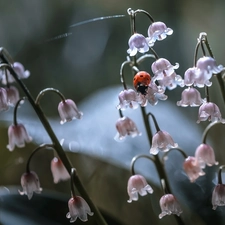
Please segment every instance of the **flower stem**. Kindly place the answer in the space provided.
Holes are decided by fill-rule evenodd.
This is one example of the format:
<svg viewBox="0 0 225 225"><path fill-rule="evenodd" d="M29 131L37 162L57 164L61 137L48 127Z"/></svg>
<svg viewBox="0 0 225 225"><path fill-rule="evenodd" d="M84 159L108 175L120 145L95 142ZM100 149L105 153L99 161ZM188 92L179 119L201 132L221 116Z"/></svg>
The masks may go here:
<svg viewBox="0 0 225 225"><path fill-rule="evenodd" d="M8 59L12 60L8 53L4 55L7 51L0 49L1 57L3 61L3 63L7 63L7 68L10 72L27 97L31 105L35 111L45 129L52 141L54 145L54 149L55 149L59 157L62 161L69 174L70 174L73 167L71 163L66 155L64 150L63 149L50 124L46 117L41 108L38 104L36 104L30 92L23 82L19 79L17 74L14 70L10 65L11 64L12 65L11 61L8 60ZM76 182L75 185L80 194L83 196L91 208L94 213L94 216L96 221L98 225L105 225L107 224L97 207L95 206L84 187L78 175L76 175L75 178Z"/></svg>
<svg viewBox="0 0 225 225"><path fill-rule="evenodd" d="M18 122L17 124L17 111L19 106L22 100L23 102L25 98L24 96L23 98L19 99L16 104L14 109L13 118L13 124L17 126Z"/></svg>
<svg viewBox="0 0 225 225"><path fill-rule="evenodd" d="M222 171L224 167L225 169L225 165L223 165L219 167L218 176L218 184L223 184L222 179Z"/></svg>

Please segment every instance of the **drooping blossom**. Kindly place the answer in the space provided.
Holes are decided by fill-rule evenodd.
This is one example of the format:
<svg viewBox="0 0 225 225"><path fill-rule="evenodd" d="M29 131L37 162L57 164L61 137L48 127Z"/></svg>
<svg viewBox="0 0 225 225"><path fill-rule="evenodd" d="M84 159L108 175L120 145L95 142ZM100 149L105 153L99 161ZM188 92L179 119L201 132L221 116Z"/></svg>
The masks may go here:
<svg viewBox="0 0 225 225"><path fill-rule="evenodd" d="M25 143L28 143L32 141L32 139L28 134L23 124L13 124L9 126L8 131L9 145L8 143L7 148L11 151L13 151L16 145L19 148L23 148L25 145Z"/></svg>
<svg viewBox="0 0 225 225"><path fill-rule="evenodd" d="M8 102L7 93L5 89L0 87L0 111L4 111L8 109L9 107Z"/></svg>
<svg viewBox="0 0 225 225"><path fill-rule="evenodd" d="M60 159L56 157L54 157L51 162L51 171L53 176L54 182L54 183L58 183L60 181L64 181L70 179L70 174L69 174L61 160L62 159Z"/></svg>
<svg viewBox="0 0 225 225"><path fill-rule="evenodd" d="M209 102L205 102L199 107L198 118L197 123L200 123L202 121L206 121L206 120L214 122L219 121L223 123L225 122L225 120L222 118L221 113L219 108L215 103Z"/></svg>
<svg viewBox="0 0 225 225"><path fill-rule="evenodd" d="M13 65L13 68L17 74L19 79L25 79L29 77L30 76L30 72L29 71L24 69L24 67L21 63L17 62L16 61ZM5 70L6 69L1 69L0 71L0 75L2 78L2 83L5 85L8 83L6 82L11 83L15 82L15 80L8 70L7 69Z"/></svg>
<svg viewBox="0 0 225 225"><path fill-rule="evenodd" d="M166 152L170 150L169 149L173 148L177 148L178 146L178 144L174 142L174 141L168 132L160 130L153 136L152 141L152 145L150 149L150 154L156 155L160 151Z"/></svg>
<svg viewBox="0 0 225 225"><path fill-rule="evenodd" d="M134 34L130 37L130 38L128 42L129 48L127 51L127 52L130 56L134 56L138 53L136 52L144 53L148 51L149 51L149 47L145 37L142 34L136 33Z"/></svg>
<svg viewBox="0 0 225 225"><path fill-rule="evenodd" d="M118 97L119 99L119 106L118 104L117 109L119 109L124 110L128 108L128 107L134 109L138 108L139 104L139 103L141 100L141 99L137 92L132 89L126 89L122 91L121 91Z"/></svg>
<svg viewBox="0 0 225 225"><path fill-rule="evenodd" d="M148 29L148 36L147 40L150 47L154 46L154 44L156 41L156 40L160 41L165 39L167 36L168 35L172 35L173 31L172 29L167 27L165 24L165 23L159 21L151 24Z"/></svg>
<svg viewBox="0 0 225 225"><path fill-rule="evenodd" d="M151 67L152 71L154 74L153 81L155 81L157 80L160 86L163 87L167 88L171 90L175 88L176 88L177 85L183 86L183 81L180 75L177 75L174 70L179 68L179 64L177 62L175 66L173 66L167 59L163 58L159 58L154 62L153 63Z"/></svg>
<svg viewBox="0 0 225 225"><path fill-rule="evenodd" d="M196 84L196 77L198 73L198 69L196 67L193 67L189 68L185 71L184 76L184 85L189 86L193 86L191 85L198 86L198 84ZM210 86L211 84L212 83L207 83L207 86Z"/></svg>
<svg viewBox="0 0 225 225"><path fill-rule="evenodd" d="M166 194L162 196L159 202L160 203L161 211L162 211L159 215L159 217L160 219L167 215L175 214L179 217L182 212L182 210L180 206L180 205L174 196L175 195L170 194Z"/></svg>
<svg viewBox="0 0 225 225"><path fill-rule="evenodd" d="M134 175L130 177L128 181L127 190L129 196L129 200L126 202L131 203L133 201L137 201L138 199L138 194L141 194L139 195L144 196L148 194L148 193L151 194L153 193L153 189L151 187L147 182L145 178L141 175Z"/></svg>
<svg viewBox="0 0 225 225"><path fill-rule="evenodd" d="M210 166L214 165L218 165L218 162L215 161L215 156L213 148L210 145L206 144L202 143L202 144L198 146L195 152L195 157L199 163L201 168L205 168L206 165Z"/></svg>
<svg viewBox="0 0 225 225"><path fill-rule="evenodd" d="M11 87L6 88L7 96L7 100L9 105L11 106L15 106L17 102L18 102L20 98L19 96L19 92L17 88L13 86L9 86Z"/></svg>
<svg viewBox="0 0 225 225"><path fill-rule="evenodd" d="M183 91L181 95L182 95L181 100L177 102L177 105L180 106L185 107L190 106L192 107L199 106L203 103L203 99L201 97L200 92L196 89L192 87L189 87L187 88Z"/></svg>
<svg viewBox="0 0 225 225"><path fill-rule="evenodd" d="M196 179L200 176L206 175L204 174L206 173L202 170L201 166L196 158L191 156L188 156L185 160L183 164L183 168L189 178L190 182L195 182Z"/></svg>
<svg viewBox="0 0 225 225"><path fill-rule="evenodd" d="M79 196L75 196L69 199L68 204L69 211L66 215L67 218L71 220L69 221L72 223L76 221L78 217L81 221L83 221L84 222L88 220L87 214L91 216L94 214L91 210L89 206L85 200L81 197Z"/></svg>
<svg viewBox="0 0 225 225"><path fill-rule="evenodd" d="M116 123L116 128L118 132L114 138L117 141L123 141L126 137L127 135L133 137L135 137L142 134L138 131L138 130L135 124L130 118L126 117L121 117L123 118L119 118Z"/></svg>
<svg viewBox="0 0 225 225"><path fill-rule="evenodd" d="M199 58L196 64L196 68L199 69L199 72L196 78L196 83L199 84L205 84L207 85L213 74L217 74L221 72L224 69L222 65L220 65L218 66L214 58L208 56L204 56L200 58Z"/></svg>
<svg viewBox="0 0 225 225"><path fill-rule="evenodd" d="M216 210L217 206L225 206L225 185L223 184L217 184L214 189L212 195L212 202L213 208L211 209Z"/></svg>
<svg viewBox="0 0 225 225"><path fill-rule="evenodd" d="M148 87L147 92L145 96L145 97L151 105L156 105L158 102L158 100L165 100L169 97L168 96L164 94L165 90L166 89L161 88L161 86L158 86L153 82L152 81Z"/></svg>
<svg viewBox="0 0 225 225"><path fill-rule="evenodd" d="M30 200L32 197L34 192L40 194L42 190L42 187L41 189L39 179L37 175L34 171L24 173L21 177L21 185L23 189L23 191L18 190L21 195L27 195L28 199Z"/></svg>
<svg viewBox="0 0 225 225"><path fill-rule="evenodd" d="M68 122L74 119L81 119L83 114L83 113L79 111L74 101L70 99L66 99L66 100L60 102L58 106L58 111L61 118L61 119L60 123L63 124L66 122Z"/></svg>

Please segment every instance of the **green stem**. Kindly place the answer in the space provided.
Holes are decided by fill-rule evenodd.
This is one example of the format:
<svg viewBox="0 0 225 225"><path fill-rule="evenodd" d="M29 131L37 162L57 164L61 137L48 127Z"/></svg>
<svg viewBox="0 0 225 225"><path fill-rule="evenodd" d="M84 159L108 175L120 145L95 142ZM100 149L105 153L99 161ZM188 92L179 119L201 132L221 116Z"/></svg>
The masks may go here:
<svg viewBox="0 0 225 225"><path fill-rule="evenodd" d="M71 163L66 155L51 126L41 108L38 104L35 103L34 99L28 89L23 82L19 79L17 74L12 67L8 65L10 62L6 60L11 57L7 56L9 55L5 56L3 54L2 58L5 64L6 62L7 64L7 68L10 72L27 97L31 105L35 111L46 131L54 144L54 148L56 151L59 157L62 161L69 174L70 174L73 167ZM94 218L95 216L96 222L100 225L105 225L107 224L97 207L95 206L84 187L78 175L76 175L75 178L76 181L75 185L80 194L83 196L91 208L94 213ZM6 51L1 51L2 54Z"/></svg>
<svg viewBox="0 0 225 225"><path fill-rule="evenodd" d="M17 124L17 111L19 106L21 102L21 101L25 100L25 97L24 97L20 99L19 99L16 104L14 109L13 118L13 124L17 126L18 122Z"/></svg>

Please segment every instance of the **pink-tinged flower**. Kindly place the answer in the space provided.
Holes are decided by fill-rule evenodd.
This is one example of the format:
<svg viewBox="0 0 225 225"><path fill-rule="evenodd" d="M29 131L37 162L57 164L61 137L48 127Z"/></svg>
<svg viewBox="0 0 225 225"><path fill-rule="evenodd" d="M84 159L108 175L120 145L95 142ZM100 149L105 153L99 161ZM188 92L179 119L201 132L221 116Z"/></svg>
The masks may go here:
<svg viewBox="0 0 225 225"><path fill-rule="evenodd" d="M13 65L13 68L17 74L19 79L25 79L29 77L30 76L30 72L29 71L24 69L24 67L21 63L17 62L16 61ZM0 73L2 77L2 83L5 85L8 83L6 82L11 83L15 82L15 80L8 70L6 69L5 71L4 69L0 71Z"/></svg>
<svg viewBox="0 0 225 225"><path fill-rule="evenodd" d="M199 107L198 118L197 123L200 123L202 121L206 121L206 120L214 122L217 121L219 121L223 123L225 122L221 115L220 111L217 105L211 102L205 102Z"/></svg>
<svg viewBox="0 0 225 225"><path fill-rule="evenodd" d="M66 122L68 122L74 119L81 119L83 114L83 113L79 111L76 105L73 100L69 99L63 101L61 101L58 106L58 111L61 118L61 122L59 123L64 124Z"/></svg>
<svg viewBox="0 0 225 225"><path fill-rule="evenodd" d="M130 56L134 56L138 53L136 52L144 53L148 51L149 51L149 47L145 37L142 34L136 33L134 34L130 37L130 38L128 42L129 48L127 51L127 52Z"/></svg>
<svg viewBox="0 0 225 225"><path fill-rule="evenodd" d="M196 77L198 73L198 69L196 67L192 67L192 68L187 69L184 74L184 85L189 86L193 86L191 85L197 86L196 83Z"/></svg>
<svg viewBox="0 0 225 225"><path fill-rule="evenodd" d="M165 23L159 21L151 24L148 29L148 36L147 40L150 47L152 47L156 41L157 40L159 41L164 39L168 36L166 35L172 35L173 31L172 29L167 27L165 24Z"/></svg>
<svg viewBox="0 0 225 225"><path fill-rule="evenodd" d="M203 103L203 99L201 97L200 92L196 89L192 87L190 87L186 88L182 93L182 96L180 101L177 102L177 106L188 107L186 106L196 107L194 106L199 106Z"/></svg>
<svg viewBox="0 0 225 225"><path fill-rule="evenodd" d="M21 177L21 185L23 189L23 191L18 190L21 195L27 195L29 200L32 198L34 192L40 194L42 190L42 187L41 189L39 179L36 173L32 171L24 173Z"/></svg>
<svg viewBox="0 0 225 225"><path fill-rule="evenodd" d="M19 92L17 88L13 86L8 87L10 88L6 88L7 96L8 104L11 106L15 106L17 102L18 102L20 98L19 96Z"/></svg>
<svg viewBox="0 0 225 225"><path fill-rule="evenodd" d="M175 88L176 88L177 85L183 86L183 81L181 77L175 73L175 69L177 69L179 68L179 64L177 62L175 66L173 66L167 59L163 58L159 58L154 62L153 63L151 67L152 71L154 74L153 81L155 81L157 80L161 87L166 87L171 90Z"/></svg>
<svg viewBox="0 0 225 225"><path fill-rule="evenodd" d="M190 157L186 158L183 164L183 168L190 180L190 182L195 182L196 179L200 176L206 175L205 174L200 165L198 161L195 157L189 156Z"/></svg>
<svg viewBox="0 0 225 225"><path fill-rule="evenodd" d="M180 205L174 196L175 195L169 194L167 194L162 196L159 202L161 209L162 212L159 215L159 219L161 219L165 216L168 215L175 214L179 217L182 212L182 210L180 206Z"/></svg>
<svg viewBox="0 0 225 225"><path fill-rule="evenodd" d="M60 159L56 157L54 157L51 162L51 171L53 176L54 182L55 183L57 183L62 180L62 181L70 179L70 174L69 174L61 160L62 159Z"/></svg>
<svg viewBox="0 0 225 225"><path fill-rule="evenodd" d="M148 194L148 193L151 194L153 193L153 189L151 187L147 182L145 178L141 175L134 175L130 177L128 181L127 190L129 196L129 200L126 202L131 203L133 201L137 201L138 199L138 193L142 196L144 196Z"/></svg>
<svg viewBox="0 0 225 225"><path fill-rule="evenodd" d="M150 149L150 154L156 155L160 151L166 152L170 150L172 148L177 148L178 146L178 144L174 142L174 141L168 132L159 130L153 137L152 140L152 145Z"/></svg>
<svg viewBox="0 0 225 225"><path fill-rule="evenodd" d="M169 97L163 93L166 91L162 88L160 87L162 86L158 86L153 82L152 81L148 87L147 92L145 96L145 97L151 105L156 105L158 102L158 100L165 100Z"/></svg>
<svg viewBox="0 0 225 225"><path fill-rule="evenodd" d="M9 108L7 94L6 90L4 88L0 88L0 111L3 111L8 109Z"/></svg>
<svg viewBox="0 0 225 225"><path fill-rule="evenodd" d="M198 146L195 152L195 157L199 163L201 168L205 168L206 165L210 166L214 165L218 165L218 162L215 161L215 156L213 148L210 145L206 144L202 143L202 144Z"/></svg>
<svg viewBox="0 0 225 225"><path fill-rule="evenodd" d="M76 221L78 217L81 221L83 221L84 222L88 220L87 215L87 214L91 216L95 213L91 212L89 205L87 203L82 197L78 196L74 196L68 201L68 205L69 211L66 215L67 218L71 220L70 221L71 223Z"/></svg>
<svg viewBox="0 0 225 225"><path fill-rule="evenodd" d="M135 124L130 118L126 117L122 117L121 119L120 117L116 123L116 128L118 132L114 138L117 141L123 141L127 135L132 136L130 137L135 137L142 134L138 131L138 130Z"/></svg>
<svg viewBox="0 0 225 225"><path fill-rule="evenodd" d="M7 148L11 151L13 151L15 147L16 146L20 148L23 148L25 145L25 143L28 143L32 141L32 139L28 134L23 124L21 124L13 125L15 124L9 126L11 127L8 128L8 132L9 144L7 146Z"/></svg>
<svg viewBox="0 0 225 225"><path fill-rule="evenodd" d="M129 90L125 90L121 91L118 97L119 99L119 106L118 104L117 109L125 110L126 109L129 107L133 109L134 109L138 108L140 100L141 100L140 96L137 93L137 92L132 89L127 89Z"/></svg>
<svg viewBox="0 0 225 225"><path fill-rule="evenodd" d="M211 209L216 210L217 206L224 206L225 204L225 185L223 184L217 184L214 189L213 191L212 198L212 202L213 208Z"/></svg>

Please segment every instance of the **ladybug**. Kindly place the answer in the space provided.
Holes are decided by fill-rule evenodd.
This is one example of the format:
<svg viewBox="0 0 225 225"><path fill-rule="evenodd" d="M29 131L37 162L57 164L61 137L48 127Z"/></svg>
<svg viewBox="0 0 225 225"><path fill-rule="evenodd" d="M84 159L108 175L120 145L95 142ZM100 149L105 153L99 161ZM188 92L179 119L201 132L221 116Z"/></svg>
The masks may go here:
<svg viewBox="0 0 225 225"><path fill-rule="evenodd" d="M140 71L134 76L133 81L133 85L136 90L142 94L145 95L147 94L147 89L151 81L151 77L150 74L144 71Z"/></svg>

